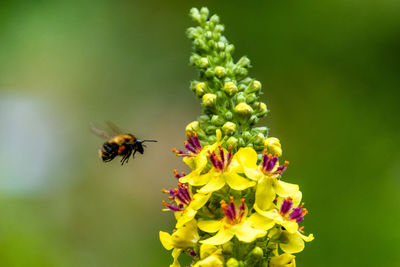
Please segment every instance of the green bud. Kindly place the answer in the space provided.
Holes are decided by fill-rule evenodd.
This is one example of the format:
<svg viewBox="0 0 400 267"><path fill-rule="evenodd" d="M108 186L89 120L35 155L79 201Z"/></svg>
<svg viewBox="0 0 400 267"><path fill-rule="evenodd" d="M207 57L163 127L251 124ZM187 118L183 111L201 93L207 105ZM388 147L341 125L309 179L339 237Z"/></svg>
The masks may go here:
<svg viewBox="0 0 400 267"><path fill-rule="evenodd" d="M199 126L199 122L198 121L194 121L190 123L186 126L186 132L197 132L201 130Z"/></svg>
<svg viewBox="0 0 400 267"><path fill-rule="evenodd" d="M262 133L258 133L254 138L254 144L257 145L263 145L265 140L265 138L263 134Z"/></svg>
<svg viewBox="0 0 400 267"><path fill-rule="evenodd" d="M261 83L259 81L255 80L256 81L253 81L251 85L246 89L246 92L249 93L258 92L261 88Z"/></svg>
<svg viewBox="0 0 400 267"><path fill-rule="evenodd" d="M209 66L209 62L207 58L205 57L201 57L203 58L200 58L199 62L199 66L202 68L207 68Z"/></svg>
<svg viewBox="0 0 400 267"><path fill-rule="evenodd" d="M207 31L205 35L207 39L212 39L213 35L211 31Z"/></svg>
<svg viewBox="0 0 400 267"><path fill-rule="evenodd" d="M199 22L200 22L201 15L200 14L199 10L196 8L191 8L190 11L190 16L194 21Z"/></svg>
<svg viewBox="0 0 400 267"><path fill-rule="evenodd" d="M214 72L210 69L207 69L205 72L205 76L208 78L210 78L214 76Z"/></svg>
<svg viewBox="0 0 400 267"><path fill-rule="evenodd" d="M228 111L225 113L225 118L228 120L232 120L233 116L232 112Z"/></svg>
<svg viewBox="0 0 400 267"><path fill-rule="evenodd" d="M246 99L243 93L244 92L239 92L236 96L236 103L238 104L246 101Z"/></svg>
<svg viewBox="0 0 400 267"><path fill-rule="evenodd" d="M203 104L207 107L211 107L215 105L217 98L218 97L214 94L212 94L208 93L208 94L203 95L202 100L203 100Z"/></svg>
<svg viewBox="0 0 400 267"><path fill-rule="evenodd" d="M249 120L250 124L253 125L258 123L259 122L259 118L257 116L253 115L252 115Z"/></svg>
<svg viewBox="0 0 400 267"><path fill-rule="evenodd" d="M197 54L193 54L192 57L191 55L189 61L191 65L196 65L197 62L199 62L200 58Z"/></svg>
<svg viewBox="0 0 400 267"><path fill-rule="evenodd" d="M212 144L216 142L216 140L217 140L215 135L212 135L208 137L208 140L209 144Z"/></svg>
<svg viewBox="0 0 400 267"><path fill-rule="evenodd" d="M262 261L263 257L264 254L262 249L260 247L256 246L248 255L246 261L247 266L255 266Z"/></svg>
<svg viewBox="0 0 400 267"><path fill-rule="evenodd" d="M225 123L222 127L222 129L226 135L231 135L235 133L236 129L236 124L232 122L229 122L229 121Z"/></svg>
<svg viewBox="0 0 400 267"><path fill-rule="evenodd" d="M248 131L244 131L242 134L242 136L246 142L249 141L252 137L251 133Z"/></svg>
<svg viewBox="0 0 400 267"><path fill-rule="evenodd" d="M229 242L223 244L222 247L224 253L227 254L232 254L233 252L234 245L233 242L229 241Z"/></svg>
<svg viewBox="0 0 400 267"><path fill-rule="evenodd" d="M221 78L225 76L226 74L226 69L224 67L218 66L216 66L214 71L216 76L219 78Z"/></svg>
<svg viewBox="0 0 400 267"><path fill-rule="evenodd" d="M226 143L228 146L232 146L232 148L236 148L238 144L238 139L232 136L226 141Z"/></svg>
<svg viewBox="0 0 400 267"><path fill-rule="evenodd" d="M224 124L225 121L221 116L217 115L213 115L211 121L212 124L216 126L222 126L220 125Z"/></svg>
<svg viewBox="0 0 400 267"><path fill-rule="evenodd" d="M255 146L251 143L247 144L247 147L253 148Z"/></svg>
<svg viewBox="0 0 400 267"><path fill-rule="evenodd" d="M227 94L231 96L237 93L238 89L236 85L234 84L236 83L230 82L226 82L224 86L224 90Z"/></svg>
<svg viewBox="0 0 400 267"><path fill-rule="evenodd" d="M253 103L257 98L256 94L252 93L253 94L249 94L246 98L246 102L249 104Z"/></svg>
<svg viewBox="0 0 400 267"><path fill-rule="evenodd" d="M218 42L217 44L217 48L220 50L225 50L225 43L223 42Z"/></svg>
<svg viewBox="0 0 400 267"><path fill-rule="evenodd" d="M253 113L253 109L247 104L243 102L236 105L235 110L236 113L243 116L251 115Z"/></svg>
<svg viewBox="0 0 400 267"><path fill-rule="evenodd" d="M245 146L245 142L243 138L239 138L238 140L238 144L240 147L244 147Z"/></svg>
<svg viewBox="0 0 400 267"><path fill-rule="evenodd" d="M206 115L202 115L198 117L198 121L201 123L203 123L203 124L208 122L210 121L210 117Z"/></svg>
<svg viewBox="0 0 400 267"><path fill-rule="evenodd" d="M195 85L195 91L197 95L201 97L202 96L203 96L207 88L206 84L203 82L201 82Z"/></svg>
<svg viewBox="0 0 400 267"><path fill-rule="evenodd" d="M215 28L215 32L220 33L224 31L224 26L219 24L220 25L216 25Z"/></svg>
<svg viewBox="0 0 400 267"><path fill-rule="evenodd" d="M218 99L222 99L225 95L222 93L224 92L218 91L216 93Z"/></svg>
<svg viewBox="0 0 400 267"><path fill-rule="evenodd" d="M205 130L206 134L210 135L211 134L215 133L215 132L218 127L212 125L208 125L210 126L207 126Z"/></svg>
<svg viewBox="0 0 400 267"><path fill-rule="evenodd" d="M236 64L237 66L242 67L248 67L250 66L250 62L249 58L248 58L245 56L244 56L239 59L239 60Z"/></svg>
<svg viewBox="0 0 400 267"><path fill-rule="evenodd" d="M215 14L212 16L211 15L210 22L214 24L218 24L219 22L219 16Z"/></svg>
<svg viewBox="0 0 400 267"><path fill-rule="evenodd" d="M200 13L202 17L204 20L204 22L207 18L209 14L209 12L208 8L204 7L203 6L200 10Z"/></svg>
<svg viewBox="0 0 400 267"><path fill-rule="evenodd" d="M226 46L226 52L231 54L232 52L233 54L234 49L234 45L230 44Z"/></svg>
<svg viewBox="0 0 400 267"><path fill-rule="evenodd" d="M267 134L268 130L268 128L266 127L256 127L251 130L254 131L256 133L261 133L265 136Z"/></svg>
<svg viewBox="0 0 400 267"><path fill-rule="evenodd" d="M239 263L235 258L231 258L226 262L226 266L229 267L239 267Z"/></svg>

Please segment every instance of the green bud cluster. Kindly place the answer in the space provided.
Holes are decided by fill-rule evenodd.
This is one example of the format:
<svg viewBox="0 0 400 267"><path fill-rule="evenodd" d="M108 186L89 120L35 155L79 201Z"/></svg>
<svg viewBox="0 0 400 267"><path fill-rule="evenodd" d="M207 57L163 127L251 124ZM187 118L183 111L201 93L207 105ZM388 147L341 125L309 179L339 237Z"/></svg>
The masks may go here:
<svg viewBox="0 0 400 267"><path fill-rule="evenodd" d="M250 59L244 56L235 62L232 56L234 48L223 34L224 28L217 15L210 16L208 9L203 7L200 11L196 8L191 9L190 14L191 18L200 25L196 27L190 27L186 33L193 43L193 52L190 58L190 64L199 70L199 80L191 81L191 89L201 100L204 114L198 118L199 126L202 132L206 133L206 137L198 135L203 143L210 144L215 140L215 130L220 129L224 135L228 137L228 142L234 147L252 147L259 152L265 148L263 144L268 132L267 127L254 127L268 112L267 105L260 100L262 86L260 82L248 76L249 69L251 66Z"/></svg>

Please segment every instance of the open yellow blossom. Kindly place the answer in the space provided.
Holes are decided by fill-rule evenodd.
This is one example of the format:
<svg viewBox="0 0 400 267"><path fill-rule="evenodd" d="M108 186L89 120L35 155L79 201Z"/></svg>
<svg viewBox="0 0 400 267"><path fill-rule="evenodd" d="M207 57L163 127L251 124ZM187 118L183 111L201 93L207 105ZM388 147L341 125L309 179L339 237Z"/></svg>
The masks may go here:
<svg viewBox="0 0 400 267"><path fill-rule="evenodd" d="M197 224L195 220L193 220L183 225L180 229L177 229L171 236L169 233L161 231L159 233L159 237L161 242L165 249L169 250L173 249L172 255L174 259L174 261L171 267L180 267L179 263L177 259L181 253L182 249L194 246L199 240L199 236L197 228Z"/></svg>
<svg viewBox="0 0 400 267"><path fill-rule="evenodd" d="M281 166L279 166L279 161L277 156L272 156L272 154L267 154L266 149L264 152L261 163L257 166L257 152L253 149L247 149L245 154L241 156L247 160L240 159L242 160L244 168L244 172L249 178L258 182L256 194L256 199L261 199L263 204L259 207L265 210L271 206L276 194L282 197L287 197L296 194L299 190L298 185L284 182L279 179L281 175L286 169L288 162Z"/></svg>
<svg viewBox="0 0 400 267"><path fill-rule="evenodd" d="M246 148L242 148L232 157L232 151L227 152L223 149L220 146L217 151L213 151L209 153L209 158L213 166L209 172L205 174L199 176L197 180L199 182L198 185L205 185L198 191L201 193L208 193L216 191L228 184L232 189L237 190L242 190L246 189L255 185L256 183L247 179L239 174L243 172L242 162L238 159L245 160L245 158L241 155L246 152ZM182 177L180 181L184 181Z"/></svg>
<svg viewBox="0 0 400 267"><path fill-rule="evenodd" d="M281 243L279 245L282 250L287 253L297 253L303 251L303 250L305 246L304 242L309 242L313 240L314 238L313 234L306 236L301 233L302 232L302 228L299 229L299 230L294 233L290 233L287 231L283 231L283 232L280 237L280 239Z"/></svg>
<svg viewBox="0 0 400 267"><path fill-rule="evenodd" d="M176 227L179 228L186 223L192 220L196 215L198 210L205 205L209 198L210 198L211 194L203 194L199 193L195 194L192 194L192 191L188 189L188 185L184 184L178 183L178 188L170 189L166 190L166 189L161 190L165 193L169 194L169 199L174 201L176 203L167 203L164 201L161 202L166 206L166 210L170 210L174 212L177 219ZM182 176L175 171L175 175L178 179Z"/></svg>
<svg viewBox="0 0 400 267"><path fill-rule="evenodd" d="M185 147L189 150L186 152L179 150L174 149L173 151L179 156L184 156L183 161L192 169L191 173L180 179L180 183L188 183L193 186L197 186L204 185L204 181L199 178L202 171L207 164L208 160L207 159L208 154L210 151L214 151L217 147L221 145L224 139L222 141L222 132L218 129L216 132L216 141L214 144L203 147L201 145L198 138L194 133L194 137L188 135L188 140L185 144Z"/></svg>
<svg viewBox="0 0 400 267"><path fill-rule="evenodd" d="M202 244L200 248L200 261L196 262L193 266L194 267L222 267L224 266L223 261L224 263L224 259L222 253L222 249L215 247L217 246L206 244Z"/></svg>
<svg viewBox="0 0 400 267"><path fill-rule="evenodd" d="M209 233L213 233L217 232L217 234L210 238L200 241L201 243L215 245L221 245L231 240L235 235L241 242L251 242L258 238L265 236L267 230L273 227L274 223L272 220L267 220L255 212L251 217L246 217L247 209L243 199L241 199L241 203L237 209L232 199L232 196L229 204L222 200L221 203L221 207L225 215L225 217L220 220L204 220L198 222L198 226L201 230Z"/></svg>

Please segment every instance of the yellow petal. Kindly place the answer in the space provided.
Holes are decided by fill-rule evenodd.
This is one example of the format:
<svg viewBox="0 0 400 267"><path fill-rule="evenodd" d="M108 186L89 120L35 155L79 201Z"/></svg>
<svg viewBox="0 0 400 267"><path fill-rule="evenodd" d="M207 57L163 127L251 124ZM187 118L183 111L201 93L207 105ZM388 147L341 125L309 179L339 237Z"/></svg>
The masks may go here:
<svg viewBox="0 0 400 267"><path fill-rule="evenodd" d="M220 245L225 243L232 239L232 238L234 235L234 233L228 228L229 229L225 229L223 226L222 229L214 236L205 240L200 241L201 243L215 245Z"/></svg>
<svg viewBox="0 0 400 267"><path fill-rule="evenodd" d="M299 227L297 222L293 221L283 220L284 221L280 224L290 233L296 233Z"/></svg>
<svg viewBox="0 0 400 267"><path fill-rule="evenodd" d="M257 238L264 236L266 233L266 231L260 229L256 229L251 227L251 223L246 220L244 223L232 227L232 230L240 241L248 243L253 241Z"/></svg>
<svg viewBox="0 0 400 267"><path fill-rule="evenodd" d="M170 265L170 267L179 267L181 266L178 261L178 257L180 256L182 250L180 249L174 249L172 253L173 260L174 258L173 264Z"/></svg>
<svg viewBox="0 0 400 267"><path fill-rule="evenodd" d="M159 233L159 237L161 242L163 246L166 250L171 250L173 247L171 240L171 236L170 234L166 232L160 231Z"/></svg>
<svg viewBox="0 0 400 267"><path fill-rule="evenodd" d="M287 255L286 253L281 255L272 257L270 261L270 267L295 267L295 256L288 254Z"/></svg>
<svg viewBox="0 0 400 267"><path fill-rule="evenodd" d="M184 156L183 161L187 166L193 170L197 169L196 168L196 166L195 157L191 157L187 156L189 157L185 157Z"/></svg>
<svg viewBox="0 0 400 267"><path fill-rule="evenodd" d="M240 148L236 154L234 156L240 163L242 165L251 168L256 168L257 166L257 153L254 149L249 147L244 147L246 148Z"/></svg>
<svg viewBox="0 0 400 267"><path fill-rule="evenodd" d="M213 255L208 257L203 260L197 262L193 267L222 267L224 266L222 261L221 258Z"/></svg>
<svg viewBox="0 0 400 267"><path fill-rule="evenodd" d="M292 234L285 231L284 231L281 236L281 239L282 243L280 243L280 246L283 251L287 253L296 253L301 252L304 248L305 247L303 239L296 233L292 233Z"/></svg>
<svg viewBox="0 0 400 267"><path fill-rule="evenodd" d="M256 191L255 201L257 205L260 209L265 211L273 207L273 202L276 196L275 191L273 187L273 182L274 184L273 178L266 176L265 176L259 180Z"/></svg>
<svg viewBox="0 0 400 267"><path fill-rule="evenodd" d="M193 171L187 175L179 179L179 182L184 183L188 183L193 186L201 186L207 183L211 178L210 173L204 174L205 175L200 175L200 171L194 170L196 171Z"/></svg>
<svg viewBox="0 0 400 267"><path fill-rule="evenodd" d="M205 194L197 193L192 197L192 201L190 202L189 206L191 209L198 210L206 204L211 195L212 194Z"/></svg>
<svg viewBox="0 0 400 267"><path fill-rule="evenodd" d="M224 173L223 175L226 181L226 182L232 189L240 191L246 189L255 185L256 184L254 181L250 181L247 179L239 175L235 172L231 172L229 173Z"/></svg>
<svg viewBox="0 0 400 267"><path fill-rule="evenodd" d="M276 180L275 184L274 182L274 188L277 194L282 197L288 197L293 195L297 195L297 193L299 190L299 186L295 184L287 183L279 180Z"/></svg>
<svg viewBox="0 0 400 267"><path fill-rule="evenodd" d="M220 249L217 247L213 245L206 244L202 244L200 248L200 258L203 259L207 258L208 257L217 252L218 253Z"/></svg>
<svg viewBox="0 0 400 267"><path fill-rule="evenodd" d="M225 184L225 179L221 176L223 175L214 175L205 186L204 186L197 192L204 193L208 193L216 191L222 188Z"/></svg>
<svg viewBox="0 0 400 267"><path fill-rule="evenodd" d="M221 227L222 222L218 220L202 220L197 223L199 228L203 231L210 233L213 233L218 231Z"/></svg>
<svg viewBox="0 0 400 267"><path fill-rule="evenodd" d="M181 227L186 223L190 221L194 218L197 213L197 210L192 209L188 207L182 212L181 211L181 216L178 217L177 220L176 228L180 228ZM177 214L178 212L174 213Z"/></svg>
<svg viewBox="0 0 400 267"><path fill-rule="evenodd" d="M266 211L262 210L259 208L257 203L254 204L254 209L261 215L265 217L273 220L280 224L283 222L283 219L281 215L279 214L277 210L270 210Z"/></svg>
<svg viewBox="0 0 400 267"><path fill-rule="evenodd" d="M298 191L292 195L293 207L298 207L300 205L302 197L302 195L301 191Z"/></svg>
<svg viewBox="0 0 400 267"><path fill-rule="evenodd" d="M310 242L310 241L314 240L314 238L313 234L311 234L307 236L304 235L299 232L297 232L300 237L306 242Z"/></svg>
<svg viewBox="0 0 400 267"><path fill-rule="evenodd" d="M255 181L259 181L264 175L257 167L255 168L250 168L245 166L243 167L245 175L250 179Z"/></svg>
<svg viewBox="0 0 400 267"><path fill-rule="evenodd" d="M268 230L272 228L275 224L274 220L272 220L261 215L257 213L253 213L247 220L248 221L251 223L254 228L256 228L264 230Z"/></svg>

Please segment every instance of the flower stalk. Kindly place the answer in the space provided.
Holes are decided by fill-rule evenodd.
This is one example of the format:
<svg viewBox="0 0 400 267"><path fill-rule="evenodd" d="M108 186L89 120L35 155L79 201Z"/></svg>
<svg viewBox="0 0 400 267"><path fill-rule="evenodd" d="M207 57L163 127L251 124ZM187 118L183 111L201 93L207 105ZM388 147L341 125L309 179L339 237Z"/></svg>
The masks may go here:
<svg viewBox="0 0 400 267"><path fill-rule="evenodd" d="M234 48L223 34L224 28L217 15L210 16L208 8L191 9L190 16L199 25L188 29L187 34L193 43L193 53L190 59L190 64L199 70L199 79L191 82L191 87L203 107L203 114L186 126L187 139L184 143L184 149L172 149L191 170L188 174L179 174L175 169L174 174L178 182L176 188L161 190L168 195L168 201L163 201L164 210L173 212L177 222L172 234L160 230L160 241L167 250L172 250L173 262L170 266L180 266L179 259L183 252L191 258L191 266L295 266L294 254L303 250L306 242L313 241L313 235L304 236L304 226L300 226L308 212L301 203L302 194L298 185L282 181L282 177L289 163L281 160L282 148L279 139L268 136L268 128L256 126L260 119L266 116L268 112L266 104L261 101L262 89L261 82L248 76L251 61L245 56L235 62L232 56Z"/></svg>

